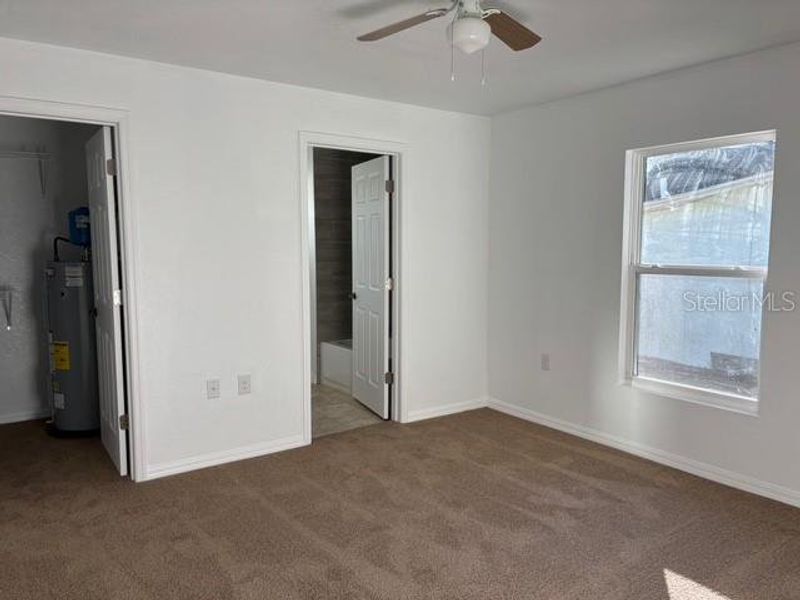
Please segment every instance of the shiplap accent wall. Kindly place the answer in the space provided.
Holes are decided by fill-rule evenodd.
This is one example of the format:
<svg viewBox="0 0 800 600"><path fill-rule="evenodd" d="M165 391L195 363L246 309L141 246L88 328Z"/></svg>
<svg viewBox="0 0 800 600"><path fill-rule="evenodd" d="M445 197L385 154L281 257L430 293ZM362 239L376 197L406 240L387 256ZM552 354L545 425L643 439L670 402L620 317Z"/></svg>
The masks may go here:
<svg viewBox="0 0 800 600"><path fill-rule="evenodd" d="M351 167L376 157L376 155L323 148L314 148L315 229L316 271L317 341L322 342L352 338L352 302L350 296L352 289L351 200Z"/></svg>

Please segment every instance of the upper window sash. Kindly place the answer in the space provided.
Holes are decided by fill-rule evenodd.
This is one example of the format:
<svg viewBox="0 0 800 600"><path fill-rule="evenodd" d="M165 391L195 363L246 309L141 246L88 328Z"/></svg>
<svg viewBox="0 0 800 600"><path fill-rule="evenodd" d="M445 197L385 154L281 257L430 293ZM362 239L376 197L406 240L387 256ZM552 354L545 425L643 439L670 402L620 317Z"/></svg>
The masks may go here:
<svg viewBox="0 0 800 600"><path fill-rule="evenodd" d="M669 154L713 149L723 146L729 146L741 144L750 144L762 142L774 142L776 137L776 130L769 130L759 132L733 135L694 141L648 147L627 151L640 157L643 162L649 157Z"/></svg>
<svg viewBox="0 0 800 600"><path fill-rule="evenodd" d="M775 141L777 133L773 130L728 136L635 149L626 151L623 248L625 253L623 257L623 274L630 265L641 265L643 209L646 181L646 164L649 157L676 153L698 151L733 145ZM678 267L681 265L658 265L661 266Z"/></svg>

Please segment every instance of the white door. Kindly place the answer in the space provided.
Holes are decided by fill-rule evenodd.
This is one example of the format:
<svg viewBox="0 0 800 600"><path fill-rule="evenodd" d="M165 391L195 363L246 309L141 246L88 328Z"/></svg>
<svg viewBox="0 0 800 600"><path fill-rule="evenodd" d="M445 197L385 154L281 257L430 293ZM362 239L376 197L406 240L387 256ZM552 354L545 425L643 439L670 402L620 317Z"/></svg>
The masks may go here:
<svg viewBox="0 0 800 600"><path fill-rule="evenodd" d="M112 156L112 133L110 127L103 127L86 144L87 175L92 245L93 282L95 302L98 375L102 442L121 475L127 475L127 455L126 432L122 427L120 416L125 414L124 396L121 317L120 307L121 301L114 177L109 174Z"/></svg>
<svg viewBox="0 0 800 600"><path fill-rule="evenodd" d="M385 419L389 419L389 388L384 377L389 370L389 292L387 283L389 275L389 195L386 182L390 179L390 157L381 157L352 167L352 221L353 319L353 396L367 407Z"/></svg>

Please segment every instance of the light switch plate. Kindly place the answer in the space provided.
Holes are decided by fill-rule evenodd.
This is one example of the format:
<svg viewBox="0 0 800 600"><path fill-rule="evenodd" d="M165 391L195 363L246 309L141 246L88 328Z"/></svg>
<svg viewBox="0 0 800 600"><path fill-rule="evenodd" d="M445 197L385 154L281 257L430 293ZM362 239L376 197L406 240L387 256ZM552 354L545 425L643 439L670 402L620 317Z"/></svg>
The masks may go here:
<svg viewBox="0 0 800 600"><path fill-rule="evenodd" d="M206 395L208 399L217 399L221 397L220 380L218 379L208 379L206 383Z"/></svg>
<svg viewBox="0 0 800 600"><path fill-rule="evenodd" d="M250 394L252 390L251 385L251 378L250 374L241 374L237 376L237 383L238 395L245 395Z"/></svg>
<svg viewBox="0 0 800 600"><path fill-rule="evenodd" d="M549 371L551 366L550 363L550 354L546 353L542 353L544 354L541 354L541 369L544 371Z"/></svg>

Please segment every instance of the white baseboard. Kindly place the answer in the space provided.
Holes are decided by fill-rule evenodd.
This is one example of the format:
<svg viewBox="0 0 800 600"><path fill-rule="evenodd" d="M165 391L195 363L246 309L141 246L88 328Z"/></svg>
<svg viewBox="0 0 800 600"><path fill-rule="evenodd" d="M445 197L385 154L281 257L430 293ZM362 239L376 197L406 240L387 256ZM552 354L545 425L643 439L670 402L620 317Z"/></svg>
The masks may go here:
<svg viewBox="0 0 800 600"><path fill-rule="evenodd" d="M268 442L238 448L226 451L210 453L180 460L148 466L146 470L146 476L141 480L146 481L232 462L266 455L308 445L301 434Z"/></svg>
<svg viewBox="0 0 800 600"><path fill-rule="evenodd" d="M148 466L143 481L150 480L236 461L252 458L308 445L302 434L269 442L262 444L258 444L221 452L211 453L180 460ZM444 405L432 408L415 411L411 411L404 422L413 422L475 409L485 407L488 403L486 397L469 401Z"/></svg>
<svg viewBox="0 0 800 600"><path fill-rule="evenodd" d="M46 409L38 408L35 409L10 413L0 414L0 425L26 421L43 419L49 417L50 417L51 412L49 408Z"/></svg>
<svg viewBox="0 0 800 600"><path fill-rule="evenodd" d="M484 397L467 401L442 405L430 408L410 411L407 414L404 423L408 423L425 420L457 413L476 409L486 407L488 399Z"/></svg>
<svg viewBox="0 0 800 600"><path fill-rule="evenodd" d="M611 435L592 428L578 425L504 402L490 397L487 407L521 419L539 424L632 454L706 479L800 508L800 490L795 490L760 480L705 463Z"/></svg>

